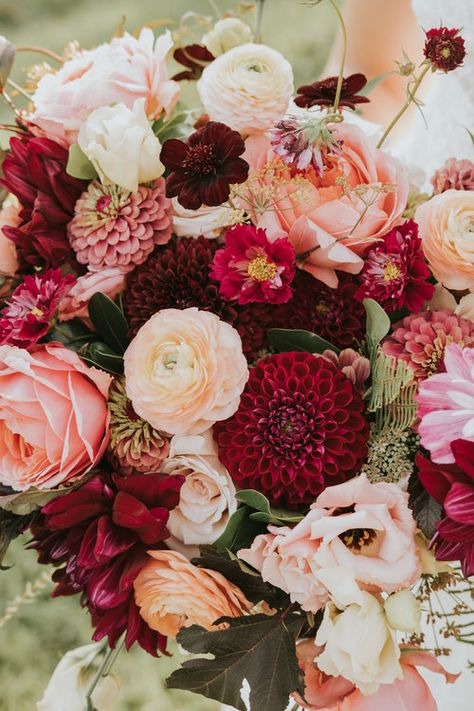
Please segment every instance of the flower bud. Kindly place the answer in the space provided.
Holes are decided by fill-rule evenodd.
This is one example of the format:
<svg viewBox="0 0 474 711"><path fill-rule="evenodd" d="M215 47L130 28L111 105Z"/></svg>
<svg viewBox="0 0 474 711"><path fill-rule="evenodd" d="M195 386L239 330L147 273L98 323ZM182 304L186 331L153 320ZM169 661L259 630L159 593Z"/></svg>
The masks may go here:
<svg viewBox="0 0 474 711"><path fill-rule="evenodd" d="M0 93L2 92L6 84L11 71L15 55L15 48L5 37L0 35Z"/></svg>
<svg viewBox="0 0 474 711"><path fill-rule="evenodd" d="M392 628L405 632L414 633L420 631L421 611L421 606L419 601L410 590L404 589L390 595L386 600L384 605L387 621Z"/></svg>
<svg viewBox="0 0 474 711"><path fill-rule="evenodd" d="M211 53L216 57L239 45L252 42L252 31L250 27L239 19L230 17L217 21L214 28L203 36L202 42Z"/></svg>

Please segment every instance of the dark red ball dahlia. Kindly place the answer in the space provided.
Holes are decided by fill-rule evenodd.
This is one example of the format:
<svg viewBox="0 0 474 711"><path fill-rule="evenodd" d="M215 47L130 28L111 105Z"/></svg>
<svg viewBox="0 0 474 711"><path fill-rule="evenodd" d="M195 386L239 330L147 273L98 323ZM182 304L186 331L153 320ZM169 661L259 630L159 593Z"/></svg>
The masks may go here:
<svg viewBox="0 0 474 711"><path fill-rule="evenodd" d="M314 106L332 106L335 100L338 80L338 76L333 76L309 85L300 86L297 90L297 95L295 99L295 104L300 107L305 108L310 108ZM349 76L343 79L341 93L339 103L339 107L346 107L355 110L357 104L368 103L370 100L365 96L357 94L363 89L367 83L367 79L364 74L358 73Z"/></svg>
<svg viewBox="0 0 474 711"><path fill-rule="evenodd" d="M242 345L244 354L250 363L262 356L262 352L268 347L267 335L268 331L273 326L272 321L273 306L265 303L251 303L244 306L236 306L237 314L237 318L232 324L239 334L242 340Z"/></svg>
<svg viewBox="0 0 474 711"><path fill-rule="evenodd" d="M323 357L301 352L292 352L265 357L252 368L239 408L231 418L214 426L214 435L219 449L219 458L229 471L238 487L255 489L266 495L273 504L294 507L311 504L326 486L340 483L357 474L366 456L369 431L361 395L338 368Z"/></svg>
<svg viewBox="0 0 474 711"><path fill-rule="evenodd" d="M20 261L23 268L34 266L59 267L66 261L77 267L77 263L67 237L66 228L73 216L75 203L88 183L72 177L65 172L68 159L68 150L48 138L27 137L10 139L10 151L3 163L3 177L0 183L18 198L23 208L20 213L21 222L18 227L4 227L4 233L15 242Z"/></svg>
<svg viewBox="0 0 474 711"><path fill-rule="evenodd" d="M43 507L41 519L32 526L33 540L30 546L38 551L39 562L63 566L54 572L53 579L57 584L53 596L81 593L83 604L89 609L95 629L94 640L107 636L112 647L124 632L127 650L136 641L151 654L156 655L158 650L165 651L166 639L148 628L140 616L134 600L133 582L147 559L146 550L163 547L163 542L169 535L166 526L170 511L178 504L180 488L184 480L181 476L156 474L138 475L128 477L99 473L79 488L55 499Z"/></svg>
<svg viewBox="0 0 474 711"><path fill-rule="evenodd" d="M169 173L166 179L166 193L168 197L176 197L183 207L193 210L198 209L201 205L216 206L223 204L229 197L231 184L244 182L248 178L249 164L240 157L245 151L245 144L240 134L222 123L211 121L190 135L186 142L176 139L170 139L164 142L160 158Z"/></svg>
<svg viewBox="0 0 474 711"><path fill-rule="evenodd" d="M440 27L431 29L426 32L426 38L424 50L424 55L434 69L442 71L446 73L455 69L462 65L466 54L464 37L459 36L459 29L455 28L449 29L445 27Z"/></svg>
<svg viewBox="0 0 474 711"><path fill-rule="evenodd" d="M339 274L339 286L334 289L328 287L307 273L300 271L293 280L292 287L294 292L292 298L287 303L276 306L272 312L272 327L279 328L305 329L313 332L324 338L341 349L351 347L362 341L365 335L365 311L362 304L355 297L358 287L357 283L347 274Z"/></svg>

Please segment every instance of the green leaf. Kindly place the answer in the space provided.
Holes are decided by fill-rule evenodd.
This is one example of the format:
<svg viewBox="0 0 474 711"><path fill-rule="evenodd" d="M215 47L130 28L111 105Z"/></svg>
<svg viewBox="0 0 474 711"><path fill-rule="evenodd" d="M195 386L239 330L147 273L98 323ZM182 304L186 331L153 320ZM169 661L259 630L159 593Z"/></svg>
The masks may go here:
<svg viewBox="0 0 474 711"><path fill-rule="evenodd" d="M69 175L76 178L86 180L93 180L98 178L98 174L92 163L83 152L79 145L74 144L69 147L69 155L66 170Z"/></svg>
<svg viewBox="0 0 474 711"><path fill-rule="evenodd" d="M88 307L89 315L97 331L104 341L111 349L117 353L123 354L127 347L129 342L128 333L128 325L124 315L120 308L107 296L104 293L98 292L91 297Z"/></svg>
<svg viewBox="0 0 474 711"><path fill-rule="evenodd" d="M306 330L292 329L270 329L268 332L268 338L270 346L278 352L300 351L320 354L327 349L331 350L338 354L341 351L335 346L316 334Z"/></svg>
<svg viewBox="0 0 474 711"><path fill-rule="evenodd" d="M378 75L373 78L369 81L367 83L358 93L361 95L366 96L372 92L383 80L394 73L393 71L389 71Z"/></svg>
<svg viewBox="0 0 474 711"><path fill-rule="evenodd" d="M243 505L233 513L228 522L224 533L214 542L214 546L221 552L228 550L235 553L242 548L250 547L255 537L260 534L266 532L266 527L252 520L252 509Z"/></svg>
<svg viewBox="0 0 474 711"><path fill-rule="evenodd" d="M389 317L382 307L374 300L370 299L365 299L363 302L367 317L367 323L366 328L367 336L367 340L371 347L376 347L388 333L391 325Z"/></svg>
<svg viewBox="0 0 474 711"><path fill-rule="evenodd" d="M163 143L167 140L172 138L181 139L185 139L191 134L194 129L193 125L197 117L195 111L183 109L178 107L171 118L167 119L163 117L156 120L153 124L152 129L158 139Z"/></svg>
<svg viewBox="0 0 474 711"><path fill-rule="evenodd" d="M290 694L296 691L303 696L304 686L296 657L295 642L304 620L302 616L287 611L274 616L258 615L235 618L222 618L229 626L225 630L209 631L197 625L182 629L177 636L178 643L188 651L195 654L213 654L215 659L203 658L193 659L184 663L181 669L176 670L167 681L167 687L188 690L229 705L241 711L246 709L239 692L245 679L250 684L250 711L286 711Z"/></svg>
<svg viewBox="0 0 474 711"><path fill-rule="evenodd" d="M25 530L27 523L32 519L28 516L21 516L0 509L0 570L4 570L8 569L8 566L3 566L4 557L11 542Z"/></svg>
<svg viewBox="0 0 474 711"><path fill-rule="evenodd" d="M77 352L86 344L96 339L98 336L88 329L80 319L73 319L55 325L48 334L47 341L59 341L68 347L68 348Z"/></svg>
<svg viewBox="0 0 474 711"><path fill-rule="evenodd" d="M102 342L96 341L87 346L84 351L79 353L80 357L90 364L115 375L122 375L124 369L123 360L123 356L114 352L108 345Z"/></svg>
<svg viewBox="0 0 474 711"><path fill-rule="evenodd" d="M441 519L442 511L442 507L431 497L423 486L416 472L411 475L408 483L409 505L413 512L413 515L419 528L429 541L436 532L436 525Z"/></svg>
<svg viewBox="0 0 474 711"><path fill-rule="evenodd" d="M261 493L255 490L250 489L239 491L236 495L237 500L256 511L249 516L250 520L278 525L282 525L296 524L304 518L304 514L296 511L289 511L271 506L269 500Z"/></svg>

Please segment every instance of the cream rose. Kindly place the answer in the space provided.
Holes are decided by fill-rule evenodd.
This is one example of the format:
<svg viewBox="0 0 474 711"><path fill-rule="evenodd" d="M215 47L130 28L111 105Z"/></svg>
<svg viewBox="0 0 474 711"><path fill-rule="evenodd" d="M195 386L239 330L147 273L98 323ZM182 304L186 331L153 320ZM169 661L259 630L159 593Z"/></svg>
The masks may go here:
<svg viewBox="0 0 474 711"><path fill-rule="evenodd" d="M131 110L124 104L117 104L111 107L98 108L91 113L79 130L78 142L81 149L93 164L104 184L115 184L133 192L137 192L139 184L146 183L159 178L165 171L160 159L161 145L152 130L145 112L145 98L135 102Z"/></svg>
<svg viewBox="0 0 474 711"><path fill-rule="evenodd" d="M193 308L185 309L165 309L154 315L139 331L128 347L124 357L127 394L136 412L156 429L172 434L201 434L217 421L227 419L237 410L248 376L247 362L243 354L240 336L232 326L223 322L214 314Z"/></svg>
<svg viewBox="0 0 474 711"><path fill-rule="evenodd" d="M293 90L293 76L291 66L279 52L263 44L247 43L229 50L206 67L198 84L198 90L201 101L211 120L222 122L244 134L263 132L272 127L287 111Z"/></svg>
<svg viewBox="0 0 474 711"><path fill-rule="evenodd" d="M237 508L234 485L227 470L218 459L216 446L213 440L212 433L208 431L202 435L175 435L171 441L169 458L162 465L161 471L170 474L183 475L185 479L180 491L180 500L178 506L171 511L167 526L172 536L180 543L187 545L200 545L213 543L225 530L229 518ZM170 548L174 548L172 539L166 541Z"/></svg>
<svg viewBox="0 0 474 711"><path fill-rule="evenodd" d="M176 236L181 237L198 237L202 235L208 239L215 239L219 237L225 228L233 224L235 217L235 211L231 209L229 205L222 205L214 207L202 206L196 210L190 210L183 207L176 198L172 198L173 210L173 231Z"/></svg>
<svg viewBox="0 0 474 711"><path fill-rule="evenodd" d="M447 190L418 207L415 214L415 219L418 224L424 253L436 278L445 286L450 289L461 290L467 289L474 290L474 191Z"/></svg>
<svg viewBox="0 0 474 711"><path fill-rule="evenodd" d="M251 29L248 25L238 18L232 17L228 17L217 21L213 29L203 36L202 42L213 55L217 57L235 47L252 41L253 34Z"/></svg>

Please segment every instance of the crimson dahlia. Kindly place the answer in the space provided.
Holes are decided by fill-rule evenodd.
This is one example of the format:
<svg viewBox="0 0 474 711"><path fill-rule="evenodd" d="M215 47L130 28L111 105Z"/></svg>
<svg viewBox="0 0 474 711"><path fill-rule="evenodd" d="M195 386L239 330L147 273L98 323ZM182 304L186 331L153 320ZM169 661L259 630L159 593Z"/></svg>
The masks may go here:
<svg viewBox="0 0 474 711"><path fill-rule="evenodd" d="M335 100L338 80L338 76L332 76L320 81L315 82L309 85L300 86L297 90L297 95L295 99L295 104L300 107L305 108L310 108L314 106L332 106ZM343 79L341 94L339 102L339 107L346 107L355 110L357 104L368 103L370 100L365 96L358 94L367 84L367 78L362 73L355 73Z"/></svg>
<svg viewBox="0 0 474 711"><path fill-rule="evenodd" d="M466 54L464 39L459 34L460 30L455 28L449 29L445 27L440 27L431 29L426 32L426 38L424 50L424 55L434 69L442 71L446 73L455 69L462 65Z"/></svg>
<svg viewBox="0 0 474 711"><path fill-rule="evenodd" d="M271 355L257 363L252 369L237 412L229 419L214 426L214 435L218 446L219 458L229 471L234 481L239 487L256 489L266 495L273 504L294 507L311 504L326 486L343 482L357 474L366 456L369 427L365 417L362 397L349 380L336 366L323 357L301 352L291 352L277 355Z"/></svg>

